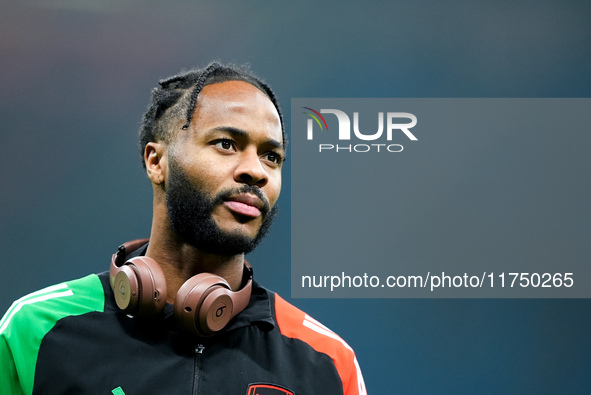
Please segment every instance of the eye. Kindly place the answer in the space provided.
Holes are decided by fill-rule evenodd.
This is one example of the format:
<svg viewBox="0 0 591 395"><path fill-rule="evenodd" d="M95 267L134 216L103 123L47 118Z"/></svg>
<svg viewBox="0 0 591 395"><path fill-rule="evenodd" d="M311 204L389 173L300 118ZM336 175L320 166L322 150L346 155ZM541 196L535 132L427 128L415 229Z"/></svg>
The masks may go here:
<svg viewBox="0 0 591 395"><path fill-rule="evenodd" d="M275 152L269 152L264 155L264 156L267 160L276 164L281 164L283 160L283 157L279 154Z"/></svg>
<svg viewBox="0 0 591 395"><path fill-rule="evenodd" d="M223 150L227 150L225 151L232 150L234 147L234 141L229 139L221 139L214 142L214 146Z"/></svg>

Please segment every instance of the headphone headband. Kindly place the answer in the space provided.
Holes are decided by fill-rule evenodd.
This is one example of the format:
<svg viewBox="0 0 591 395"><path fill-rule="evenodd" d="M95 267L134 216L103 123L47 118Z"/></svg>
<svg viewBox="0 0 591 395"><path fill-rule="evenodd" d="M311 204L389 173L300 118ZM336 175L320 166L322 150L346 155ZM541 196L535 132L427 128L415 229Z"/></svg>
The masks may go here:
<svg viewBox="0 0 591 395"><path fill-rule="evenodd" d="M149 242L149 238L145 238L141 239L138 239L126 242L119 246L116 252L112 257L110 271L110 281L111 287L113 287L114 273L118 271L118 269L124 265L126 256L138 249Z"/></svg>

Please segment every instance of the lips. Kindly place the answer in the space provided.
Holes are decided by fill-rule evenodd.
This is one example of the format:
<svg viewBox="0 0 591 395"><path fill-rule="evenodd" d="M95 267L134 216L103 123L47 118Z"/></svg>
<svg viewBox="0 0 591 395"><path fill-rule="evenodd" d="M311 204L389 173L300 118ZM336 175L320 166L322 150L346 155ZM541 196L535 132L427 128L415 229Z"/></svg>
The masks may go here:
<svg viewBox="0 0 591 395"><path fill-rule="evenodd" d="M241 194L233 196L224 202L225 206L235 213L240 215L255 218L261 216L261 210L264 210L265 205L261 199L254 195L248 194Z"/></svg>

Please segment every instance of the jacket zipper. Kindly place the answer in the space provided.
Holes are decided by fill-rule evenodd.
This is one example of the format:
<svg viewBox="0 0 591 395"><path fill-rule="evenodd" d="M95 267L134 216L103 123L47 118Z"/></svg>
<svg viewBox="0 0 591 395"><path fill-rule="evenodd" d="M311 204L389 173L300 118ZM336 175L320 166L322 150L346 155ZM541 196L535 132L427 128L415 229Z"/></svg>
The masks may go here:
<svg viewBox="0 0 591 395"><path fill-rule="evenodd" d="M194 379L193 394L198 395L200 392L200 377L201 363L202 353L205 348L204 344L199 344L195 347L194 368Z"/></svg>

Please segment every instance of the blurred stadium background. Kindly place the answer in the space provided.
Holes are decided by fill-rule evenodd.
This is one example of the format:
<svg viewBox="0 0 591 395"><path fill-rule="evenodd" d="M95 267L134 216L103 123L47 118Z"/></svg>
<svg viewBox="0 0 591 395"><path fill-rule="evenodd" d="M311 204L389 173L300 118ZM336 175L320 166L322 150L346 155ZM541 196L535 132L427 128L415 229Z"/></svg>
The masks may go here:
<svg viewBox="0 0 591 395"><path fill-rule="evenodd" d="M5 0L0 3L0 135L3 168L0 174L0 311L5 311L14 299L44 286L107 269L111 254L122 241L149 235L151 215L151 189L142 169L136 147L137 129L151 90L158 80L191 66L202 66L214 58L224 62L247 63L276 90L290 126L289 106L291 97L589 97L591 93L591 3L584 1L420 1L316 2L225 1L213 2L181 0L171 2L128 0ZM356 350L370 394L466 393L491 394L591 393L591 300L456 300L294 299L290 300L337 332ZM251 257L258 281L289 299L290 247L290 164L286 162L280 218L268 238ZM590 220L589 210L580 215Z"/></svg>

